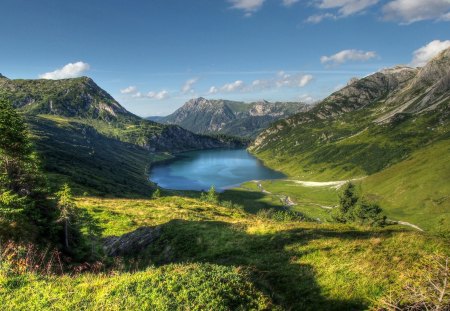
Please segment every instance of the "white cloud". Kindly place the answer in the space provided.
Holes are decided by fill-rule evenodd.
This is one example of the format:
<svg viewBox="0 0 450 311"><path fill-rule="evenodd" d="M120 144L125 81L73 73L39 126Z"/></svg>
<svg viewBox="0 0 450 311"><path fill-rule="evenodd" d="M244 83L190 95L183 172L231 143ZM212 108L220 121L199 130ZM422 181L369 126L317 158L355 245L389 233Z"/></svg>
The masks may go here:
<svg viewBox="0 0 450 311"><path fill-rule="evenodd" d="M307 23L316 24L321 22L326 19L330 19L335 20L337 19L337 16L333 14L327 13L323 14L318 14L310 16L304 21Z"/></svg>
<svg viewBox="0 0 450 311"><path fill-rule="evenodd" d="M392 0L383 7L383 11L385 19L399 22L404 24L408 24L424 20L450 20L450 0Z"/></svg>
<svg viewBox="0 0 450 311"><path fill-rule="evenodd" d="M278 77L275 81L275 85L278 87L303 87L310 83L313 79L313 75L306 75L298 74L294 75L288 74L282 71L278 72Z"/></svg>
<svg viewBox="0 0 450 311"><path fill-rule="evenodd" d="M326 64L339 65L344 63L348 61L366 61L376 57L377 56L376 52L372 51L365 51L350 49L352 50L344 50L330 56L322 56L320 60L322 64Z"/></svg>
<svg viewBox="0 0 450 311"><path fill-rule="evenodd" d="M122 94L134 94L138 92L137 88L134 86L130 86L124 89L121 89L120 92Z"/></svg>
<svg viewBox="0 0 450 311"><path fill-rule="evenodd" d="M376 4L380 1L378 0L320 0L317 6L321 9L338 9L339 14L343 17L351 15L363 11L367 8Z"/></svg>
<svg viewBox="0 0 450 311"><path fill-rule="evenodd" d="M313 97L307 94L303 94L299 96L299 101L306 103L312 103L316 100Z"/></svg>
<svg viewBox="0 0 450 311"><path fill-rule="evenodd" d="M424 66L429 60L438 55L442 51L450 47L450 40L443 41L435 40L422 47L418 49L413 52L413 58L411 62L411 66L419 67Z"/></svg>
<svg viewBox="0 0 450 311"><path fill-rule="evenodd" d="M85 72L90 69L90 65L86 63L80 61L75 63L70 63L61 68L58 69L52 72L49 72L39 75L39 78L56 80L61 79L74 78L82 76L84 72Z"/></svg>
<svg viewBox="0 0 450 311"><path fill-rule="evenodd" d="M135 86L130 86L128 87L120 90L121 94L129 95L133 98L147 98L157 100L162 100L166 99L170 97L170 93L166 90L162 90L157 92L153 91L149 92L146 94L141 93Z"/></svg>
<svg viewBox="0 0 450 311"><path fill-rule="evenodd" d="M232 4L231 8L243 10L245 13L246 11L246 16L249 16L261 8L265 0L230 0L228 1Z"/></svg>
<svg viewBox="0 0 450 311"><path fill-rule="evenodd" d="M288 7L298 2L300 0L282 0L282 4L287 7Z"/></svg>
<svg viewBox="0 0 450 311"><path fill-rule="evenodd" d="M245 83L244 81L240 80L225 84L222 87L218 88L215 86L211 86L207 94L227 93L240 92L251 92L279 88L287 87L292 88L301 88L306 86L313 80L313 76L308 74L290 74L283 71L280 71L274 78L270 79L259 79L255 80L250 83Z"/></svg>
<svg viewBox="0 0 450 311"><path fill-rule="evenodd" d="M228 93L242 90L245 86L245 84L243 81L239 80L237 80L237 81L223 85L220 89L220 91Z"/></svg>
<svg viewBox="0 0 450 311"><path fill-rule="evenodd" d="M168 91L166 90L162 90L158 92L151 91L145 96L151 99L161 100L169 98L170 95Z"/></svg>
<svg viewBox="0 0 450 311"><path fill-rule="evenodd" d="M214 86L211 86L208 92L208 94L215 94L219 92L218 88Z"/></svg>
<svg viewBox="0 0 450 311"><path fill-rule="evenodd" d="M193 89L194 85L198 82L199 79L197 78L193 78L188 80L187 80L182 87L181 90L182 93L185 94L195 91Z"/></svg>
<svg viewBox="0 0 450 311"><path fill-rule="evenodd" d="M313 76L311 75L304 75L304 76L300 78L299 82L299 86L302 87L306 86L308 84L313 80Z"/></svg>

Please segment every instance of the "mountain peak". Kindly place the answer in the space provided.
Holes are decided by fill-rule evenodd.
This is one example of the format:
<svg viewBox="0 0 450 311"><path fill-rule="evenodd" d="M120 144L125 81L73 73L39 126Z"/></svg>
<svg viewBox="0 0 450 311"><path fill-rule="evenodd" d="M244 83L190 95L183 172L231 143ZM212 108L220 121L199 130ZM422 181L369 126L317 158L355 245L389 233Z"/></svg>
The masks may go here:
<svg viewBox="0 0 450 311"><path fill-rule="evenodd" d="M0 73L0 78L4 79L8 79L8 78Z"/></svg>
<svg viewBox="0 0 450 311"><path fill-rule="evenodd" d="M55 80L44 79L30 80L21 79L19 80L8 80L0 85L0 92L15 98L14 102L16 107L25 109L27 112L39 114L53 114L68 117L78 117L98 119L102 119L110 121L119 117L135 117L119 104L113 97L100 87L90 77L80 77L78 78ZM17 89L23 90L18 94Z"/></svg>

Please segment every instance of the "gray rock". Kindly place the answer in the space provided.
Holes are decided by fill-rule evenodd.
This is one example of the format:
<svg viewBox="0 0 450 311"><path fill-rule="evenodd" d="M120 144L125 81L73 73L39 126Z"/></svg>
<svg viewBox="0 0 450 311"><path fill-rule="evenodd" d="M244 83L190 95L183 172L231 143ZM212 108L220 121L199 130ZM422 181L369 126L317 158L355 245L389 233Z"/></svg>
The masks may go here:
<svg viewBox="0 0 450 311"><path fill-rule="evenodd" d="M161 227L158 226L154 227L143 227L139 228L132 232L123 235L118 237L116 236L107 237L103 243L103 248L105 252L108 256L121 256L132 255L138 253L147 247L161 236Z"/></svg>

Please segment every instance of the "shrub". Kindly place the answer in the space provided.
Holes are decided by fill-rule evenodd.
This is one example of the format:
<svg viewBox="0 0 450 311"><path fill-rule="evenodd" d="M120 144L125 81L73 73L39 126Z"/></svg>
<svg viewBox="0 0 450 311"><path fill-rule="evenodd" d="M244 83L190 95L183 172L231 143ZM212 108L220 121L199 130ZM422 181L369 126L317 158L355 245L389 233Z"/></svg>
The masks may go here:
<svg viewBox="0 0 450 311"><path fill-rule="evenodd" d="M203 192L202 191L200 199L205 202L207 202L213 204L218 204L219 202L218 194L217 193L213 184L208 191L208 192L205 193Z"/></svg>
<svg viewBox="0 0 450 311"><path fill-rule="evenodd" d="M307 219L304 215L298 212L280 210L276 210L272 208L270 209L262 209L257 212L257 217L261 219L273 220L276 221L280 222L299 221L306 221Z"/></svg>
<svg viewBox="0 0 450 311"><path fill-rule="evenodd" d="M347 183L344 188L343 192L340 196L339 205L331 211L331 216L335 221L343 223L356 223L361 225L374 226L383 226L386 222L386 216L383 215L381 207L377 203L370 202L363 198L360 198L357 193L356 188L353 183Z"/></svg>
<svg viewBox="0 0 450 311"><path fill-rule="evenodd" d="M153 192L152 197L154 199L156 199L161 197L161 192L159 188L158 188Z"/></svg>

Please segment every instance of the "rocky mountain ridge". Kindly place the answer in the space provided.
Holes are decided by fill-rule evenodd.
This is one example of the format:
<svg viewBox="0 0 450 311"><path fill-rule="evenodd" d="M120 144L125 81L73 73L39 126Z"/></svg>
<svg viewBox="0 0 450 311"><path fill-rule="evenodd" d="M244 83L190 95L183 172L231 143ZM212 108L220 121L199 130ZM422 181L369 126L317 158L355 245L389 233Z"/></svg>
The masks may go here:
<svg viewBox="0 0 450 311"><path fill-rule="evenodd" d="M417 68L398 66L380 71L360 79L354 79L346 86L330 95L307 112L302 112L275 123L259 135L249 149L262 159L269 165L282 170L311 178L342 178L369 175L380 171L406 158L415 151L431 143L447 137L450 131L450 48L431 60L423 67Z"/></svg>
<svg viewBox="0 0 450 311"><path fill-rule="evenodd" d="M359 111L365 111L365 117L370 119L373 124L389 123L404 117L418 115L425 112L441 109L446 117L445 111L450 100L450 48L441 53L422 68L413 68L405 66L398 66L382 70L363 78L353 80L346 86L330 95L307 112L297 114L275 124L263 132L256 138L251 150L258 150L269 142L266 138L275 136L288 126L292 130L307 123L322 121L328 121L332 122L348 116Z"/></svg>
<svg viewBox="0 0 450 311"><path fill-rule="evenodd" d="M304 103L278 102L274 103L266 101L261 101L248 104L243 102L223 100L209 100L202 97L190 100L172 114L163 118L156 119L158 122L166 124L175 124L196 133L203 134L218 133L246 137L253 137L274 121L285 118L295 113L302 111L307 111L311 106Z"/></svg>

